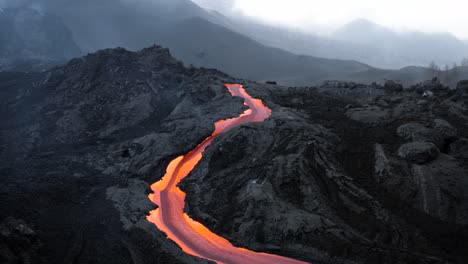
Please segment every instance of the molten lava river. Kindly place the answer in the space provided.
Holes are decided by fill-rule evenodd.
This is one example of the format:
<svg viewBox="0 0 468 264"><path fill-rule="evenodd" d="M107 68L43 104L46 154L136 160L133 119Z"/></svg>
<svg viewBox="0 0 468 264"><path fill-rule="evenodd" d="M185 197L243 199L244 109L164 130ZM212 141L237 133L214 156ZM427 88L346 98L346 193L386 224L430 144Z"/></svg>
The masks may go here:
<svg viewBox="0 0 468 264"><path fill-rule="evenodd" d="M206 148L218 134L225 132L238 125L248 122L262 122L271 115L271 110L264 105L261 100L252 98L240 84L225 84L232 95L244 98L244 102L249 108L238 117L215 122L215 131L195 148L186 154L178 157L170 162L162 179L151 186L153 193L149 195L149 199L160 207L150 212L148 220L156 225L159 229L167 234L168 238L177 243L186 253L218 263L262 263L266 264L281 263L305 263L303 262L275 255L251 251L244 248L235 247L228 241L224 238L215 234L202 224L193 220L183 211L186 194L176 185L193 170L202 157L202 154Z"/></svg>

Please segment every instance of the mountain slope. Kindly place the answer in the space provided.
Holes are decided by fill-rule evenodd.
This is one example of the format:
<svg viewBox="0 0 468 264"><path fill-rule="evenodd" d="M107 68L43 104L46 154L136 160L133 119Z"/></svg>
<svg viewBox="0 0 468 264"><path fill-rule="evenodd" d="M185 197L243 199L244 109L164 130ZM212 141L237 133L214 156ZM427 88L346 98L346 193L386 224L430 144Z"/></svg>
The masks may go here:
<svg viewBox="0 0 468 264"><path fill-rule="evenodd" d="M177 0L168 4L164 1L157 1L150 4L143 2L135 4L125 1L116 1L104 0L95 5L87 4L81 1L65 4L57 3L50 8L64 19L67 24L74 33L77 41L86 48L92 51L100 48L121 46L133 50L137 50L156 42L168 47L176 57L188 64L219 69L238 77L260 80L272 79L283 83L300 84L305 84L331 78L336 78L368 69L367 65L351 61L329 60L297 55L263 45L249 38L210 21L221 23L223 19L222 15L206 11L188 0Z"/></svg>
<svg viewBox="0 0 468 264"><path fill-rule="evenodd" d="M431 61L435 61L438 65L452 65L460 62L462 58L468 54L468 45L454 36L448 33L439 33L405 32L396 32L367 20L360 19L350 23L337 30L332 36L338 39L359 44L372 48L374 53L369 54L375 61L379 55L382 64L370 63L377 66L385 66L384 62L393 67L416 66L427 66Z"/></svg>
<svg viewBox="0 0 468 264"><path fill-rule="evenodd" d="M34 65L59 63L80 55L81 51L74 41L70 31L57 16L46 13L45 14L31 8L19 7L21 8L7 8L0 12L0 69L16 68L18 64L30 62Z"/></svg>
<svg viewBox="0 0 468 264"><path fill-rule="evenodd" d="M468 53L468 43L457 39L452 35L445 33L434 34L415 32L398 33L367 20L359 19L351 22L338 29L331 35L324 36L312 33L307 33L291 29L265 25L251 19L236 16L228 17L220 23L234 31L247 35L265 45L282 49L294 53L326 58L356 60L377 67L395 69L411 65L416 66L427 66L432 60L441 65L459 63Z"/></svg>
<svg viewBox="0 0 468 264"><path fill-rule="evenodd" d="M62 18L73 33L80 46L87 51L92 52L101 49L121 46L134 50L139 50L156 42L158 36L162 32L168 30L172 24L182 20L194 17L201 17L206 18L211 16L208 12L198 6L189 0L158 0L154 1L104 0L97 1L87 0L80 1L66 0L48 0L43 2L46 8Z"/></svg>
<svg viewBox="0 0 468 264"><path fill-rule="evenodd" d="M194 18L175 25L160 41L170 47L176 57L181 59L185 62L200 66L217 68L235 76L257 80L273 79L284 83L293 82L299 77L304 76L310 80L316 81L333 78L367 70L369 66L354 61L332 60L297 55L278 49L268 47L223 27L199 18Z"/></svg>

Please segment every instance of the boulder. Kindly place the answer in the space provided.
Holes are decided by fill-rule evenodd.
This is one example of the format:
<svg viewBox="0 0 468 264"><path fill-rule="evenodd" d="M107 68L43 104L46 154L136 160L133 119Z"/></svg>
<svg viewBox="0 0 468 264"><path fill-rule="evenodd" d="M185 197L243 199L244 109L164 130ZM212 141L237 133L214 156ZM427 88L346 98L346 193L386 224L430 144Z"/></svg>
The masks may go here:
<svg viewBox="0 0 468 264"><path fill-rule="evenodd" d="M388 91L396 92L403 91L403 85L399 83L392 80L386 80L384 85L384 89Z"/></svg>
<svg viewBox="0 0 468 264"><path fill-rule="evenodd" d="M462 80L458 82L457 87L458 90L461 90L465 92L468 92L468 80Z"/></svg>
<svg viewBox="0 0 468 264"><path fill-rule="evenodd" d="M445 140L449 140L455 138L457 135L457 129L454 127L448 122L442 119L435 119L433 122L432 126L437 135L441 137Z"/></svg>
<svg viewBox="0 0 468 264"><path fill-rule="evenodd" d="M435 159L438 155L439 151L435 144L428 142L411 142L401 146L398 151L398 155L402 158L410 162L419 164L423 164L431 161Z"/></svg>
<svg viewBox="0 0 468 264"><path fill-rule="evenodd" d="M42 263L39 255L39 251L41 244L36 232L28 226L28 224L24 220L8 217L0 223L0 262L5 264L26 263Z"/></svg>
<svg viewBox="0 0 468 264"><path fill-rule="evenodd" d="M450 144L449 150L449 154L455 157L464 159L468 159L468 139L466 138L461 138L457 140Z"/></svg>
<svg viewBox="0 0 468 264"><path fill-rule="evenodd" d="M414 141L430 141L431 135L431 129L427 128L425 125L415 122L411 122L402 125L397 128L397 132L396 132L398 136L407 140Z"/></svg>
<svg viewBox="0 0 468 264"><path fill-rule="evenodd" d="M414 90L420 94L426 93L427 95L427 91L435 91L446 90L449 88L448 87L443 85L437 77L435 77L431 80L427 80L423 82L418 83L410 87L410 89Z"/></svg>
<svg viewBox="0 0 468 264"><path fill-rule="evenodd" d="M463 225L468 224L468 206L464 203L459 201L465 201L466 184L467 174L461 163L449 155L440 154L435 160L430 163L422 165L412 164L411 176L413 180L412 187L419 191L414 196L407 199L414 207L436 218L449 223L457 223Z"/></svg>
<svg viewBox="0 0 468 264"><path fill-rule="evenodd" d="M440 148L445 148L446 142L455 139L458 133L456 128L446 121L441 119L435 119L429 127L417 122L412 122L404 124L398 127L396 132L398 136L409 141L415 142L419 141L430 142L436 144Z"/></svg>
<svg viewBox="0 0 468 264"><path fill-rule="evenodd" d="M146 213L154 209L155 205L148 199L147 195L150 191L150 186L145 182L138 180L132 179L128 181L128 186L125 188L117 186L107 187L106 194L107 199L112 201L115 207L120 213L120 219L125 230L129 230L134 227L144 228L149 225L147 220L146 222Z"/></svg>

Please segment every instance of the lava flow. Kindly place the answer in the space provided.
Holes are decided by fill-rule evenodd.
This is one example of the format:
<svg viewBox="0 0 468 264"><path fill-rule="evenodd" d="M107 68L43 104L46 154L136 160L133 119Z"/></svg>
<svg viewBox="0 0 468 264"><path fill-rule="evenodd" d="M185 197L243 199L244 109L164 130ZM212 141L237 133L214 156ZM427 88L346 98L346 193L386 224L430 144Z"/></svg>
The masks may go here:
<svg viewBox="0 0 468 264"><path fill-rule="evenodd" d="M264 105L261 100L252 98L240 84L225 84L232 95L244 98L244 102L249 108L238 117L215 122L215 131L195 148L186 154L178 157L170 162L162 179L151 186L153 193L149 195L150 200L159 206L159 208L150 212L148 220L153 223L161 230L167 234L168 238L175 242L187 253L202 258L221 263L263 263L267 264L278 263L306 263L304 262L280 256L270 254L251 251L244 248L234 247L228 240L215 234L202 224L192 219L183 211L186 194L176 185L191 172L200 160L205 149L211 143L215 136L228 130L238 125L248 122L262 122L271 115L271 110Z"/></svg>

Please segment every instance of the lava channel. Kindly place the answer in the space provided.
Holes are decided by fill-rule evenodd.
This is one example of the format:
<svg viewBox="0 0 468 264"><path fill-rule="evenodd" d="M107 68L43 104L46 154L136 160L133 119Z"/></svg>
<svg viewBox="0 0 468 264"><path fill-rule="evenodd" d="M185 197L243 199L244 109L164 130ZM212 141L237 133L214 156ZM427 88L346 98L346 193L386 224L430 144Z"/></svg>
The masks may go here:
<svg viewBox="0 0 468 264"><path fill-rule="evenodd" d="M242 97L249 108L238 117L215 122L215 131L195 148L186 154L178 157L170 162L162 179L150 186L154 193L149 195L149 199L160 207L155 210L151 211L147 219L153 223L171 239L181 247L183 251L189 254L218 263L262 263L266 264L281 263L306 263L296 260L271 254L255 252L244 248L235 247L226 239L212 232L202 224L192 219L183 211L186 194L176 185L190 173L200 160L205 149L218 134L225 132L238 125L248 122L262 122L271 115L271 110L263 104L262 100L252 98L240 84L225 84L232 96Z"/></svg>

